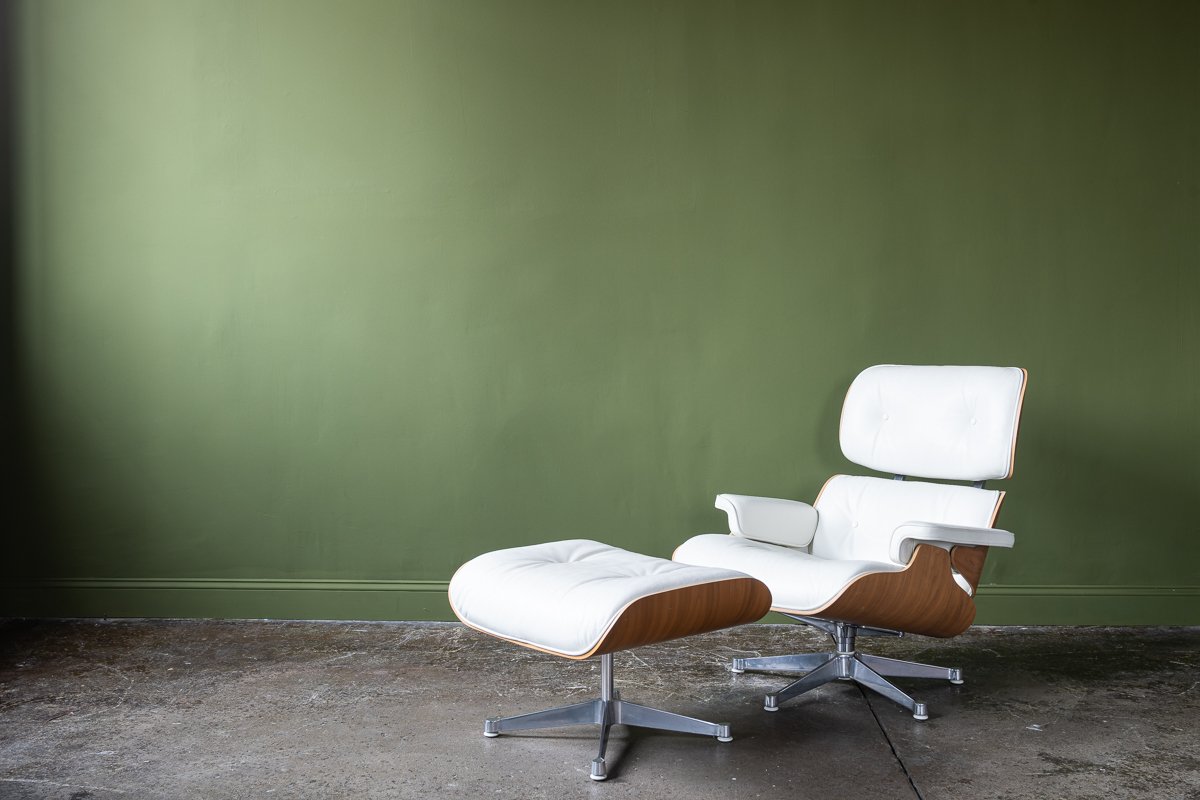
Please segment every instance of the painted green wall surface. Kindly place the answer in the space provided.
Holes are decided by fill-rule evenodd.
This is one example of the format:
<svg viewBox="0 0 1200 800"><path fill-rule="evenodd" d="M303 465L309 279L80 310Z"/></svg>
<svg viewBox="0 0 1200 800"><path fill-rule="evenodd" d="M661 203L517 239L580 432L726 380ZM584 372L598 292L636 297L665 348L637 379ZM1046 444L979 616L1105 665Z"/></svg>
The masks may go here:
<svg viewBox="0 0 1200 800"><path fill-rule="evenodd" d="M835 433L842 394L854 374L873 363L975 363L1025 366L1031 374L1016 470L999 524L1017 533L1017 547L989 558L979 622L1200 623L1200 4L1193 2L559 2L555 0L388 2L42 0L14 5L19 257L13 271L21 502L4 561L7 613L448 618L443 586L459 563L487 549L582 536L665 557L688 535L725 529L712 497L719 491L812 499L829 474L856 469L841 457Z"/></svg>

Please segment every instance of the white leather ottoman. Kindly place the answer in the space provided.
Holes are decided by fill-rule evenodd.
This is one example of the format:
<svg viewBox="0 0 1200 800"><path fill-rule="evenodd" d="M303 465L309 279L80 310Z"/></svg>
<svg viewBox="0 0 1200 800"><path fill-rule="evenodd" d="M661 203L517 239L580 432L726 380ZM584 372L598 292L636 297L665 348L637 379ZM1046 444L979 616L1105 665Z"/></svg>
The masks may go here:
<svg viewBox="0 0 1200 800"><path fill-rule="evenodd" d="M523 715L485 720L484 735L491 737L512 731L580 724L600 724L600 753L590 766L593 781L607 778L605 754L610 726L621 724L714 736L720 741L731 741L729 726L695 719L621 700L613 690L613 652L756 621L770 609L771 597L766 585L734 570L686 565L635 553L588 540L569 540L489 552L469 561L456 572L449 585L450 605L462 623L479 631L530 648L575 660L600 656L602 693L598 699Z"/></svg>

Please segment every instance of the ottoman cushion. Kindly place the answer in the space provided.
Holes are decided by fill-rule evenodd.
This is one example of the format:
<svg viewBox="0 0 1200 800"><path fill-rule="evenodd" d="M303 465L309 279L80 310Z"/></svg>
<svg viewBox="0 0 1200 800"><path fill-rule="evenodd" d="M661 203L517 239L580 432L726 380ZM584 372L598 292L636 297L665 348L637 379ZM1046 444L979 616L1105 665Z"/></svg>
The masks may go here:
<svg viewBox="0 0 1200 800"><path fill-rule="evenodd" d="M466 625L497 637L568 658L579 659L757 620L769 610L770 595L764 584L742 573L727 569L691 566L635 553L588 540L569 540L501 550L483 554L461 566L450 582L449 593L451 608Z"/></svg>

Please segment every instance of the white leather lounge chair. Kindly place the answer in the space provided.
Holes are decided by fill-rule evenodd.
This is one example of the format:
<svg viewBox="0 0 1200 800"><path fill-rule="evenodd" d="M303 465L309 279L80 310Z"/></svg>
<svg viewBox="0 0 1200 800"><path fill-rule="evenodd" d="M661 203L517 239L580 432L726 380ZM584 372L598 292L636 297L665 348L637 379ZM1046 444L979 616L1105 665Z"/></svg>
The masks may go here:
<svg viewBox="0 0 1200 800"><path fill-rule="evenodd" d="M1005 493L985 488L985 481L1011 477L1026 375L1020 368L882 365L868 368L855 378L845 398L840 425L840 445L847 460L893 477L837 475L829 479L813 505L788 500L721 494L715 505L728 513L730 533L701 535L686 541L673 555L677 562L738 570L762 580L771 590L773 609L828 632L836 642L836 652L734 659L733 670L808 673L765 699L766 711L776 711L782 702L834 679L853 680L907 707L917 720L927 719L927 708L888 681L888 677L940 678L962 683L960 669L907 662L855 652L856 636L919 634L947 638L965 631L976 615L973 597L989 547L1012 547L1013 534L992 528ZM910 476L970 483L966 485L905 480Z"/></svg>

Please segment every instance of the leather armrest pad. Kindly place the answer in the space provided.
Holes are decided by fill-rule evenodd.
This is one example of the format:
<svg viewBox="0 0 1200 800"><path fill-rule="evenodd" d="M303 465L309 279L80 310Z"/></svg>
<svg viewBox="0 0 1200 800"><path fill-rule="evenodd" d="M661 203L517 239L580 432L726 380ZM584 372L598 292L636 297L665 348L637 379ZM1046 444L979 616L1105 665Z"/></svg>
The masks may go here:
<svg viewBox="0 0 1200 800"><path fill-rule="evenodd" d="M896 563L903 564L908 562L917 543L928 542L948 549L954 546L1013 547L1016 537L1010 532L999 529L949 525L936 523L914 521L903 523L894 530L890 544L889 554Z"/></svg>
<svg viewBox="0 0 1200 800"><path fill-rule="evenodd" d="M817 527L818 513L811 505L803 502L781 499L728 494L721 494L716 497L715 507L726 512L729 518L730 532L753 540L793 547L807 547L811 543Z"/></svg>

